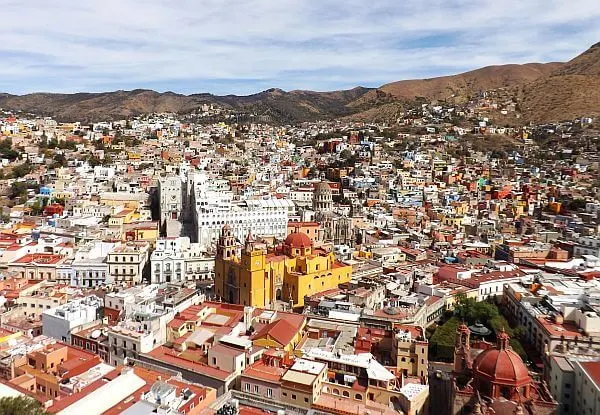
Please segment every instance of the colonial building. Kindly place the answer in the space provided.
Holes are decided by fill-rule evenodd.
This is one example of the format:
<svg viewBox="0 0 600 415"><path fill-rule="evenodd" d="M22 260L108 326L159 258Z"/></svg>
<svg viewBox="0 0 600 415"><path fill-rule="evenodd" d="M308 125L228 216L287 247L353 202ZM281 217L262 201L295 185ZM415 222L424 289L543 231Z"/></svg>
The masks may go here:
<svg viewBox="0 0 600 415"><path fill-rule="evenodd" d="M304 306L304 298L313 294L335 288L339 285L351 281L352 267L336 261L334 254L314 249L312 240L305 233L295 232L287 236L283 244L268 253L266 244L258 242L249 234L243 247L237 242L230 225L225 225L218 243L215 264L215 294L228 302L259 307L269 307L279 300L287 302L294 307Z"/></svg>
<svg viewBox="0 0 600 415"><path fill-rule="evenodd" d="M168 220L178 220L181 214L182 208L182 179L178 176L171 176L158 179L159 184L160 212L161 222L164 222Z"/></svg>
<svg viewBox="0 0 600 415"><path fill-rule="evenodd" d="M191 243L189 237L183 237L173 238L158 239L156 248L152 253L150 258L151 262L151 282L157 284L166 282L177 283L211 278L214 270L214 256L208 256L201 247L199 243Z"/></svg>
<svg viewBox="0 0 600 415"><path fill-rule="evenodd" d="M394 331L392 341L392 349L391 358L395 361L398 373L407 376L421 377L423 379L427 377L428 359L428 342L421 327L404 325L406 326L398 326Z"/></svg>
<svg viewBox="0 0 600 415"><path fill-rule="evenodd" d="M314 219L321 224L324 230L324 241L331 242L335 245L353 245L354 241L354 237L352 229L352 220L347 215L336 213L333 208L333 193L331 187L325 182L320 182L315 187L313 199L313 209L315 213Z"/></svg>
<svg viewBox="0 0 600 415"><path fill-rule="evenodd" d="M139 284L142 280L144 269L148 261L149 253L149 244L146 242L129 242L118 246L107 255L107 261L109 274L108 278L115 283L127 283L132 285Z"/></svg>
<svg viewBox="0 0 600 415"><path fill-rule="evenodd" d="M470 329L463 323L457 330L456 336L454 360L452 401L451 405L453 415L470 414L513 414L548 415L556 413L558 405L543 382L534 381L520 356L510 348L508 334L503 331L497 334L497 346L484 342L472 347L470 341Z"/></svg>

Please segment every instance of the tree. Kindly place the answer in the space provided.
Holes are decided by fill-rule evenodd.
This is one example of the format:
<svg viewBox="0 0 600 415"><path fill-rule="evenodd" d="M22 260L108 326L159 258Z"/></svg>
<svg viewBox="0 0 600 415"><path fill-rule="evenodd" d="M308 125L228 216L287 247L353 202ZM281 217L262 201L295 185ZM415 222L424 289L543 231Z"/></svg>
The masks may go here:
<svg viewBox="0 0 600 415"><path fill-rule="evenodd" d="M111 156L109 155L111 154L106 154L105 153L104 158L102 162L102 165L107 166L109 166L113 164L113 161Z"/></svg>
<svg viewBox="0 0 600 415"><path fill-rule="evenodd" d="M355 241L357 245L362 245L363 241L363 236L361 232L357 232L356 235Z"/></svg>
<svg viewBox="0 0 600 415"><path fill-rule="evenodd" d="M33 168L32 168L31 164L27 163L23 163L19 165L12 168L12 177L15 178L19 178L23 177L31 172Z"/></svg>
<svg viewBox="0 0 600 415"><path fill-rule="evenodd" d="M437 328L429 340L430 354L430 359L433 355L435 359L443 361L451 361L453 357L456 332L460 324L460 319L456 317L453 317L445 323Z"/></svg>
<svg viewBox="0 0 600 415"><path fill-rule="evenodd" d="M0 415L43 415L47 414L39 402L31 398L23 396L19 396L17 397L5 397L0 399Z"/></svg>
<svg viewBox="0 0 600 415"><path fill-rule="evenodd" d="M88 158L88 162L91 167L95 167L101 165L102 163L102 161L96 156L92 156Z"/></svg>
<svg viewBox="0 0 600 415"><path fill-rule="evenodd" d="M66 167L68 163L66 158L63 154L57 153L53 156L53 160L52 167L56 168L61 167Z"/></svg>
<svg viewBox="0 0 600 415"><path fill-rule="evenodd" d="M34 216L38 216L42 214L44 210L44 203L37 199L31 207L31 214Z"/></svg>
<svg viewBox="0 0 600 415"><path fill-rule="evenodd" d="M238 412L234 406L230 404L226 404L217 410L217 415L236 415Z"/></svg>
<svg viewBox="0 0 600 415"><path fill-rule="evenodd" d="M344 159L345 160L350 159L348 158L352 157L352 153L350 150L346 149L345 149L340 152L340 158Z"/></svg>
<svg viewBox="0 0 600 415"><path fill-rule="evenodd" d="M0 157L5 158L10 160L14 160L19 157L19 153L18 152L12 149L12 140L10 137L0 141Z"/></svg>
<svg viewBox="0 0 600 415"><path fill-rule="evenodd" d="M467 298L464 294L460 294L457 298L454 309L454 314L470 325L474 324L478 322L486 324L493 319L499 316L498 308L494 305L487 302L477 302L475 298Z"/></svg>
<svg viewBox="0 0 600 415"><path fill-rule="evenodd" d="M11 185L9 194L11 199L14 199L23 197L27 195L27 187L26 183L22 182L13 182Z"/></svg>

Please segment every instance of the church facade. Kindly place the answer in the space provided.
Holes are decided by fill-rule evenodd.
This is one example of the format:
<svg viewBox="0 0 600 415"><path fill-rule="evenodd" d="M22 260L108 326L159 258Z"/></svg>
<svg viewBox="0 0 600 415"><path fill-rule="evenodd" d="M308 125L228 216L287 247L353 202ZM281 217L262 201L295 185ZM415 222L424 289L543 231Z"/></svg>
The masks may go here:
<svg viewBox="0 0 600 415"><path fill-rule="evenodd" d="M291 307L303 307L305 297L337 287L341 284L349 282L352 275L352 267L338 262L333 253L315 249L312 241L306 234L297 231L289 234L281 245L269 251L266 244L254 240L249 234L244 245L238 243L230 227L226 225L223 229L217 245L217 254L215 260L215 294L224 301L232 303L266 308L273 307L277 301L287 302Z"/></svg>
<svg viewBox="0 0 600 415"><path fill-rule="evenodd" d="M504 330L497 334L497 345L483 342L472 345L470 341L470 329L463 323L458 327L455 340L452 401L450 406L452 415L469 415L473 414L492 415L550 415L556 413L558 406L544 383L533 379L521 358L510 346L508 334Z"/></svg>
<svg viewBox="0 0 600 415"><path fill-rule="evenodd" d="M354 246L356 238L352 228L352 219L346 215L337 213L333 210L333 194L329 185L325 182L320 182L315 187L313 198L313 210L315 213L314 219L321 224L324 230L324 241L331 242L335 245L345 245Z"/></svg>

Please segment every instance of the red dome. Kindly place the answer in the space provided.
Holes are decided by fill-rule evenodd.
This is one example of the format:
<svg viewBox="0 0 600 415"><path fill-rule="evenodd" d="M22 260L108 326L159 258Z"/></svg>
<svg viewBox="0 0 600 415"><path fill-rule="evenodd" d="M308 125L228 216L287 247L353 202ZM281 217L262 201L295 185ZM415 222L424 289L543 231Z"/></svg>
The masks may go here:
<svg viewBox="0 0 600 415"><path fill-rule="evenodd" d="M519 355L509 348L491 348L480 353L473 362L473 371L474 377L479 378L494 383L519 387L531 383L531 378L527 369Z"/></svg>
<svg viewBox="0 0 600 415"><path fill-rule="evenodd" d="M301 232L294 232L287 236L283 244L292 248L299 248L308 247L312 246L312 241L305 233Z"/></svg>

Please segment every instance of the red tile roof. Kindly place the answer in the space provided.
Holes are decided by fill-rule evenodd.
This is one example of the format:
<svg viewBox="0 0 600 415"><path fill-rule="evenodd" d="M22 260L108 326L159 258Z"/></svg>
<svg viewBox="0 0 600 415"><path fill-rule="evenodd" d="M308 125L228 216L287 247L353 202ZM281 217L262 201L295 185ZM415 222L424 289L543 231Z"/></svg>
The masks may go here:
<svg viewBox="0 0 600 415"><path fill-rule="evenodd" d="M266 362L259 360L246 368L241 376L248 377L265 381L270 382L279 383L280 379L286 373L286 368L271 366L264 363Z"/></svg>
<svg viewBox="0 0 600 415"><path fill-rule="evenodd" d="M254 334L251 339L254 340L270 337L278 343L283 346L289 345L298 331L298 328L296 328L285 319L277 319L271 323L267 324L260 330Z"/></svg>
<svg viewBox="0 0 600 415"><path fill-rule="evenodd" d="M65 257L58 255L49 254L41 253L37 253L35 254L28 254L14 261L13 263L18 264L26 264L30 263L43 264L48 264L53 265L58 263Z"/></svg>
<svg viewBox="0 0 600 415"><path fill-rule="evenodd" d="M203 363L198 362L181 357L177 351L168 348L164 346L159 346L147 354L149 356L160 362L164 362L177 367L182 368L214 378L222 380L226 380L232 373L211 367Z"/></svg>
<svg viewBox="0 0 600 415"><path fill-rule="evenodd" d="M591 361L587 362L582 362L580 363L583 368L585 371L594 382L595 383L597 388L600 388L600 361Z"/></svg>

